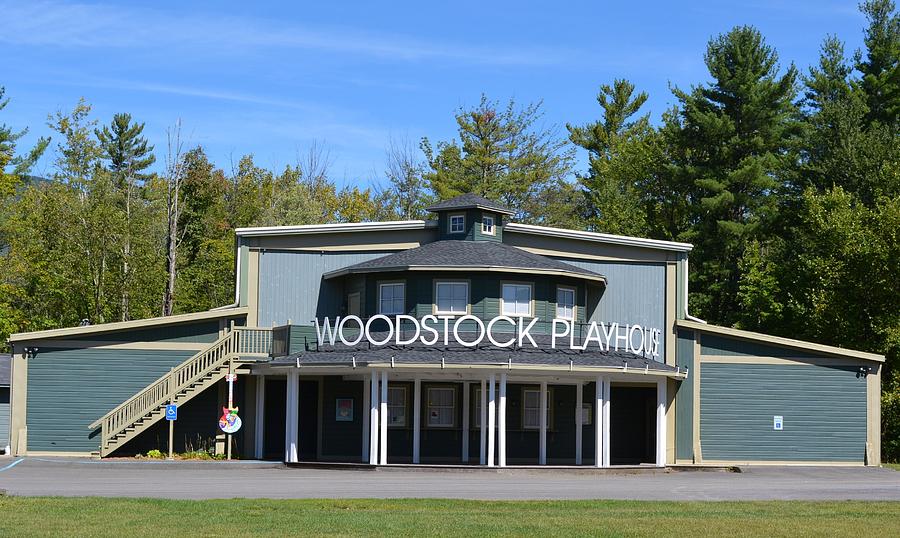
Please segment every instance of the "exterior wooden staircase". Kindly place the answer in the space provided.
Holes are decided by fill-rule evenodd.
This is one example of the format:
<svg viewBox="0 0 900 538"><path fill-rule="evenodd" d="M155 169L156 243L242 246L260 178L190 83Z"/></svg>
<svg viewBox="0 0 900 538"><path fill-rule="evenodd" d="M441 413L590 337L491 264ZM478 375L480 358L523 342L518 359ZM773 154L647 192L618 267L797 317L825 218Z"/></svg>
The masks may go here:
<svg viewBox="0 0 900 538"><path fill-rule="evenodd" d="M89 425L90 430L101 429L99 456L105 457L139 435L164 417L166 404L173 403L181 406L206 389L214 385L230 373L247 373L236 369L245 361L262 357L268 357L271 351L272 329L264 328L232 327L227 333L209 346L175 367L102 417Z"/></svg>

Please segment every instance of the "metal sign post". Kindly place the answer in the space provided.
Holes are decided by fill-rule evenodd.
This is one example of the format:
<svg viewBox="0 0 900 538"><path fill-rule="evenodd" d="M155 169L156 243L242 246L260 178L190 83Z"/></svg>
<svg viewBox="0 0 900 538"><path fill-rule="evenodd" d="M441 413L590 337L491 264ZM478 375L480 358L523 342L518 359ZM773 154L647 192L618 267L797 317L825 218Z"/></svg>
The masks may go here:
<svg viewBox="0 0 900 538"><path fill-rule="evenodd" d="M228 384L228 408L233 410L233 386L237 376L233 373L229 373L226 377ZM227 454L226 459L230 461L232 454L232 434L227 432Z"/></svg>
<svg viewBox="0 0 900 538"><path fill-rule="evenodd" d="M169 384L169 403L166 407L166 418L169 423L168 446L168 460L173 460L174 458L173 446L174 430L174 423L177 418L177 407L174 402L174 367L170 369Z"/></svg>

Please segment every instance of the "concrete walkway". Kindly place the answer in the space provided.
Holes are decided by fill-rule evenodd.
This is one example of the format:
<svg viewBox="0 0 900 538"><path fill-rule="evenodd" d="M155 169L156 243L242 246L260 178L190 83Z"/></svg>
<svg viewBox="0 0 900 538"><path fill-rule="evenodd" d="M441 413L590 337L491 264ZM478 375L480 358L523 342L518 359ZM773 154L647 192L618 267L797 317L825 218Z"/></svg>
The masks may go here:
<svg viewBox="0 0 900 538"><path fill-rule="evenodd" d="M730 500L849 500L900 500L900 472L889 469L850 467L744 467L740 473L703 471L591 472L545 469L508 469L496 472L396 469L380 471L320 469L293 469L267 462L192 462L122 461L30 457L21 459L0 458L0 488L11 495L110 496L192 499L213 498L382 498L427 497L500 500L553 499Z"/></svg>

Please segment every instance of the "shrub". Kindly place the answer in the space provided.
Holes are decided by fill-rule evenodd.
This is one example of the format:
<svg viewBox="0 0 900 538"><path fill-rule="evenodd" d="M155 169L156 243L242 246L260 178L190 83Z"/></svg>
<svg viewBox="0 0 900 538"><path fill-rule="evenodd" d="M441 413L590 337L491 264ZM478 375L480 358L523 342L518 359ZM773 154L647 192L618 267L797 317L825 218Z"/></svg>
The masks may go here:
<svg viewBox="0 0 900 538"><path fill-rule="evenodd" d="M900 463L900 383L895 382L891 387L885 390L882 394L882 427L881 431L882 439L882 461L887 462Z"/></svg>
<svg viewBox="0 0 900 538"><path fill-rule="evenodd" d="M148 458L159 459L163 459L166 457L164 453L159 450L155 449L148 451L146 455Z"/></svg>

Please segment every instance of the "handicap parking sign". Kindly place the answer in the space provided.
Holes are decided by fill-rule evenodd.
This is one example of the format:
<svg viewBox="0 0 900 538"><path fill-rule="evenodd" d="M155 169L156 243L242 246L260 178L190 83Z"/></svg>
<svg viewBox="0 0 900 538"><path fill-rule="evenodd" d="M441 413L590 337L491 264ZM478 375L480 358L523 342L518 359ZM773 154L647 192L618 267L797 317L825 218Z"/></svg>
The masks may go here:
<svg viewBox="0 0 900 538"><path fill-rule="evenodd" d="M177 404L166 404L165 416L166 420L177 420Z"/></svg>

